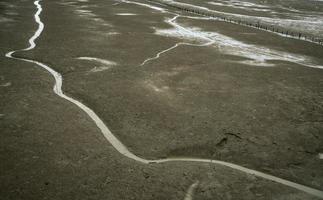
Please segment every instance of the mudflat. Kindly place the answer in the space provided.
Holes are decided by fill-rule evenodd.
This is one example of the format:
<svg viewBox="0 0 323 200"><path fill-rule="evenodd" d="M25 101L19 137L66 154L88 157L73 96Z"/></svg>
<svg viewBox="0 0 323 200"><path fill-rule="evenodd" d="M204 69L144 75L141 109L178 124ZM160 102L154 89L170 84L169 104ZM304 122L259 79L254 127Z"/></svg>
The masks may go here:
<svg viewBox="0 0 323 200"><path fill-rule="evenodd" d="M0 93L0 130L1 134L0 147L0 196L4 199L196 199L320 199L323 182L323 160L319 157L323 150L323 71L323 46L309 42L286 37L256 29L188 13L150 1L75 0L47 1L15 1L1 2L1 28ZM111 141L93 118L78 105L59 96L52 89L57 82L48 71L35 62L27 62L22 59L39 62L49 67L61 75L64 94L90 109L116 139L116 144ZM259 176L216 163L184 161L185 158L222 161L277 177L314 190L309 192ZM13 54L14 58L4 57L7 52L26 48L37 30L41 30L35 40L35 47L26 51L18 51ZM142 159L148 163L133 160L116 145L118 141L130 154ZM302 10L299 2L293 8L306 12L314 12L316 8L308 7ZM231 13L246 14L246 7L239 10L224 10ZM194 5L203 6L210 4L200 1ZM211 9L219 9L218 1ZM193 5L195 1L180 1ZM171 162L157 162L173 158ZM282 13L275 7L274 11Z"/></svg>

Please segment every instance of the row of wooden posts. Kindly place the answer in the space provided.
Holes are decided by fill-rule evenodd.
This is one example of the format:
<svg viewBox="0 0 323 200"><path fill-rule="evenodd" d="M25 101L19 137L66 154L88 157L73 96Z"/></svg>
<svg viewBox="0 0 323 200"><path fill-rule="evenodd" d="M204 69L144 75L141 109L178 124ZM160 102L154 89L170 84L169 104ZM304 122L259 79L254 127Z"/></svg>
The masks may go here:
<svg viewBox="0 0 323 200"><path fill-rule="evenodd" d="M323 45L323 38L318 38L313 36L309 36L305 34L298 32L286 30L282 29L284 28L279 28L272 25L268 25L260 24L260 22L259 21L255 22L251 22L240 20L242 19L237 19L233 17L226 17L220 14L210 13L213 11L205 11L197 9L193 9L188 7L176 5L174 4L162 1L154 0L147 0L155 3L157 2L166 6L175 8L179 10L192 13L199 15L215 18L224 21L241 25L252 27L281 34L286 36L300 39Z"/></svg>

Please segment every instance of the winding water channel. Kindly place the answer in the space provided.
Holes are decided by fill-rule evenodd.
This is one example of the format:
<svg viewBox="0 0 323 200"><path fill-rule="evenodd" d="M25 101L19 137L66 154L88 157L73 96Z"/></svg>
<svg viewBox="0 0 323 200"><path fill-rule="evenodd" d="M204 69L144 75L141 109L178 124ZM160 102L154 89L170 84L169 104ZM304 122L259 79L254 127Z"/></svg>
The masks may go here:
<svg viewBox="0 0 323 200"><path fill-rule="evenodd" d="M58 96L74 104L84 111L93 121L96 125L101 131L104 136L117 151L124 156L128 158L139 162L143 164L159 164L167 162L191 162L208 163L225 166L240 171L272 181L285 185L321 198L323 198L323 191L303 185L290 181L274 176L258 171L251 169L235 164L218 160L205 159L195 158L185 157L187 158L173 158L159 159L151 160L139 157L130 151L128 149L109 129L96 113L90 108L85 105L79 101L68 96L62 91L63 78L60 73L52 69L52 68L45 64L36 60L34 60L16 57L14 54L17 52L30 51L36 47L35 39L39 38L45 27L44 23L41 21L40 16L43 10L41 4L40 5L41 0L37 0L33 2L37 9L36 13L34 15L35 22L39 25L33 36L29 40L29 46L25 49L10 51L5 56L11 59L22 61L35 64L44 69L48 72L54 77L55 81L54 85L53 90ZM196 187L197 183L192 186ZM176 18L172 19L175 20Z"/></svg>

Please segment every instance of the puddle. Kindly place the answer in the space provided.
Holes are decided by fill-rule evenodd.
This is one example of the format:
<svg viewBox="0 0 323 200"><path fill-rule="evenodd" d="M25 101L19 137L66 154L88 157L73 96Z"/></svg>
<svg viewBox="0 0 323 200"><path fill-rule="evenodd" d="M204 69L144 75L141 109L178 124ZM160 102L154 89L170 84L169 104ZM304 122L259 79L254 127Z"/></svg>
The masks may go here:
<svg viewBox="0 0 323 200"><path fill-rule="evenodd" d="M133 16L138 14L130 13L118 13L115 15L124 16Z"/></svg>

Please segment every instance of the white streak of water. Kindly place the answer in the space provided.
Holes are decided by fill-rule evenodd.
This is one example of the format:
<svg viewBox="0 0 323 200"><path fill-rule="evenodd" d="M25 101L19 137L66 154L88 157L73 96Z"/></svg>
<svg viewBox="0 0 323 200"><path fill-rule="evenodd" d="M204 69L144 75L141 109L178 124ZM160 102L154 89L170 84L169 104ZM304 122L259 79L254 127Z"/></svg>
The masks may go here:
<svg viewBox="0 0 323 200"><path fill-rule="evenodd" d="M79 57L76 59L82 60L95 61L101 64L109 66L113 66L117 64L115 62L104 59L92 57Z"/></svg>
<svg viewBox="0 0 323 200"><path fill-rule="evenodd" d="M156 54L156 56L149 58L143 61L140 66L144 66L147 63L153 60L154 60L158 59L161 55L167 52L172 50L181 45L195 46L200 47L208 46L213 44L215 42L207 38L203 38L206 40L208 40L209 41L202 44L196 44L192 43L182 42L177 43L169 48L161 51ZM195 33L178 25L175 21L180 15L177 15L171 19L166 21L169 24L181 30L181 32L184 32L183 36L188 34L190 35L194 34Z"/></svg>
<svg viewBox="0 0 323 200"><path fill-rule="evenodd" d="M184 200L193 200L194 192L199 183L199 181L197 181L191 185L188 189L185 197Z"/></svg>
<svg viewBox="0 0 323 200"><path fill-rule="evenodd" d="M115 15L124 16L134 16L138 14L130 13L118 13Z"/></svg>
<svg viewBox="0 0 323 200"><path fill-rule="evenodd" d="M54 93L79 107L81 109L90 117L101 131L104 136L117 151L124 156L136 161L146 164L173 162L191 162L208 163L221 165L263 178L269 180L286 185L293 188L300 190L318 197L323 198L323 191L318 190L310 187L293 182L270 175L254 170L243 167L232 163L216 160L207 159L191 158L173 158L150 160L145 159L137 156L128 150L128 148L117 138L113 135L109 129L104 123L96 114L94 111L79 101L68 96L64 94L62 90L62 86L63 80L61 74L60 74L45 64L35 60L20 58L14 56L13 54L20 51L28 51L34 49L36 46L35 41L40 35L44 29L44 25L40 19L40 13L42 12L42 8L39 2L42 0L37 0L33 3L37 6L37 11L34 16L35 20L38 25L38 28L34 34L29 40L29 47L25 48L26 49L17 50L6 53L6 57L13 59L35 64L41 67L46 70L54 77L55 81L54 88L53 87Z"/></svg>
<svg viewBox="0 0 323 200"><path fill-rule="evenodd" d="M225 54L238 56L248 59L240 61L240 63L249 65L266 66L275 66L271 63L266 62L276 60L285 61L308 67L323 69L323 66L317 64L313 62L311 58L301 55L289 53L268 48L256 45L253 45L242 42L230 37L214 32L203 31L198 28L186 27L176 22L177 17L189 18L193 18L191 17L181 16L177 15L177 16L166 22L174 27L173 29L166 29L156 30L156 34L179 38L185 40L198 42L201 44L185 43L186 42L179 43L168 49L162 51L152 58L149 58L142 63L141 66L151 60L159 58L159 55L173 49L178 46L183 44L187 45L196 46L208 46L212 44L220 51ZM202 18L196 17L192 19L203 20L209 20L209 18Z"/></svg>
<svg viewBox="0 0 323 200"><path fill-rule="evenodd" d="M11 82L7 82L5 83L0 85L0 87L7 87L11 86Z"/></svg>

